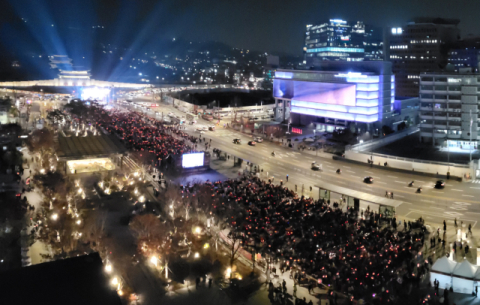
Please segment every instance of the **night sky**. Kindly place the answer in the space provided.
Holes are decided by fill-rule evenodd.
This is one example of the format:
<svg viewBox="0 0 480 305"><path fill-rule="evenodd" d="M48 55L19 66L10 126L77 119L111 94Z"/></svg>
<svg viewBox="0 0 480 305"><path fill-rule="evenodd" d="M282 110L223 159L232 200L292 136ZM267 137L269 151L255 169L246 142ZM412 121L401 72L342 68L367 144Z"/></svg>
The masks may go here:
<svg viewBox="0 0 480 305"><path fill-rule="evenodd" d="M233 0L167 0L163 1L149 0L2 0L0 6L0 21L2 33L9 29L9 23L15 22L20 18L26 18L33 23L34 19L38 23L30 29L33 38L42 41L46 38L41 35L56 35L49 30L45 33L35 33L43 30L38 24L74 27L86 27L97 24L105 27L105 32L108 38L116 43L129 44L147 44L158 38L182 38L188 40L214 40L224 42L234 47L271 52L284 52L300 55L303 44L303 33L306 24L318 22L331 18L340 18L351 21L360 20L375 26L400 26L412 18L418 16L456 18L461 19L460 26L463 38L471 33L475 35L480 34L478 16L480 9L480 1L474 0L445 1L441 0L408 0L396 1L374 0ZM1 42L5 46L7 36L3 35ZM58 43L57 38L51 37L52 43Z"/></svg>

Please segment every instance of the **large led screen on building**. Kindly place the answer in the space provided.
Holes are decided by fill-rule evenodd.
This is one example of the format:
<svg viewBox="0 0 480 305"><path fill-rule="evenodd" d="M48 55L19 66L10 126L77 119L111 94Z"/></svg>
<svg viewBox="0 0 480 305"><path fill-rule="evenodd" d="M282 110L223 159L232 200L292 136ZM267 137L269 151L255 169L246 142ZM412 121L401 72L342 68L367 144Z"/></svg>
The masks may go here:
<svg viewBox="0 0 480 305"><path fill-rule="evenodd" d="M203 152L201 153L197 153L183 154L182 157L182 167L185 168L189 168L200 167L204 165L204 154Z"/></svg>
<svg viewBox="0 0 480 305"><path fill-rule="evenodd" d="M356 106L356 85L354 84L333 83L319 82L309 82L295 81L294 86L294 99L301 101L325 104L348 106Z"/></svg>

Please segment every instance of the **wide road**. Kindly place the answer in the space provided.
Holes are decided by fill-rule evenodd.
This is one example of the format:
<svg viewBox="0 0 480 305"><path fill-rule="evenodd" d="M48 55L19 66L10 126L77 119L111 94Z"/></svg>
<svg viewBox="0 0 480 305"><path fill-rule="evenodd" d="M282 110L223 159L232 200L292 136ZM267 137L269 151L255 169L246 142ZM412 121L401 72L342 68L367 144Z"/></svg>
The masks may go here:
<svg viewBox="0 0 480 305"><path fill-rule="evenodd" d="M403 202L396 210L398 218L416 219L422 215L429 223L437 224L442 223L444 219L453 224L454 218L475 225L480 215L480 184L453 181L448 180L444 189L437 189L433 187L437 179L433 178L372 168L365 164L353 164L342 161L333 160L331 154L318 152L318 157L314 152L308 151L302 152L295 148L287 148L280 143L267 140L254 146L250 146L246 143L251 140L251 135L246 135L231 129L220 127L215 131L207 131L201 136L212 140L212 146L260 166L264 171L264 175L274 176L277 183L282 178L287 187L292 188L296 185L299 194L304 184L306 196L310 194L310 186L314 187L313 192L318 192L317 186L321 186L323 182L379 196L385 196L386 191L393 192L395 199ZM186 114L168 105L160 104L154 110L146 111L150 116L155 117L154 111L163 112L165 116L170 112L180 115ZM186 125L186 133L199 136L198 127L211 126L215 124L201 119L194 125ZM312 161L322 164L323 168L322 172L310 170ZM363 179L366 175L374 178L373 184L364 184ZM137 98L133 102L151 102L150 98ZM235 138L242 139L242 145L236 145L231 142ZM412 180L416 181L414 187L408 187L408 183ZM420 194L415 192L418 187L422 187L424 191ZM342 174L336 174L336 168L342 168ZM270 156L273 149L276 153L276 157ZM361 203L362 208L366 207L368 203ZM289 174L289 182L284 178ZM297 148L299 142L293 142ZM137 111L141 110L138 106Z"/></svg>

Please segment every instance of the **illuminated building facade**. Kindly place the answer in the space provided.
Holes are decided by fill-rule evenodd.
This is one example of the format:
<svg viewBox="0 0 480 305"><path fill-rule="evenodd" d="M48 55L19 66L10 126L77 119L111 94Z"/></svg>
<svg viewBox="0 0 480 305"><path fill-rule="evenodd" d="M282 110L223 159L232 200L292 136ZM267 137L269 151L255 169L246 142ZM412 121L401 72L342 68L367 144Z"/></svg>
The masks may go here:
<svg viewBox="0 0 480 305"><path fill-rule="evenodd" d="M460 20L435 18L417 18L405 26L392 28L389 35L388 59L393 63L392 70L396 77L396 92L397 96L408 97L417 97L419 93L419 78L421 73L426 72L440 72L447 65L447 57L448 45L457 40L460 32L457 26Z"/></svg>
<svg viewBox="0 0 480 305"><path fill-rule="evenodd" d="M448 63L455 72L457 72L464 68L471 68L473 72L479 72L480 64L480 37L476 37L458 41L453 44L449 46L448 57Z"/></svg>
<svg viewBox="0 0 480 305"><path fill-rule="evenodd" d="M375 38L380 32L375 33L374 29L360 21L353 23L338 19L331 19L327 22L316 25L306 25L304 53L305 57L303 62L309 67L311 64L311 60L315 58L323 60L336 61L352 61L375 60L383 60L383 43L381 39Z"/></svg>
<svg viewBox="0 0 480 305"><path fill-rule="evenodd" d="M477 148L479 127L478 123L480 92L480 74L464 73L425 73L420 75L420 134L422 142L432 142L433 145L440 144L447 145L452 148L456 148L468 150Z"/></svg>
<svg viewBox="0 0 480 305"><path fill-rule="evenodd" d="M395 90L394 83L395 78L391 71L391 63L379 61L364 62L324 61L318 60L315 64L315 70L276 70L275 75L273 93L277 109L277 121L283 121L287 120L293 124L306 125L313 123L325 126L327 130L338 127L345 128L353 124L361 131L374 131L382 127L389 118L393 117L393 110Z"/></svg>

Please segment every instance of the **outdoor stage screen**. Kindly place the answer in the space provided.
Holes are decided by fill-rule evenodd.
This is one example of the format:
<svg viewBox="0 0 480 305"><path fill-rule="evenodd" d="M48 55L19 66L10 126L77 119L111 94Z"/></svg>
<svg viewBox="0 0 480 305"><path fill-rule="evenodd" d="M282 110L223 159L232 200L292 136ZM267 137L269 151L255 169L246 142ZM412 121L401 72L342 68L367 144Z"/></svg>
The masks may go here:
<svg viewBox="0 0 480 305"><path fill-rule="evenodd" d="M197 153L183 154L182 157L182 167L185 168L191 168L204 166L204 154L203 152L201 153Z"/></svg>
<svg viewBox="0 0 480 305"><path fill-rule="evenodd" d="M311 82L295 81L294 86L294 95L293 99L301 101L316 103L347 106L356 106L356 85L354 84L331 83L319 82Z"/></svg>

